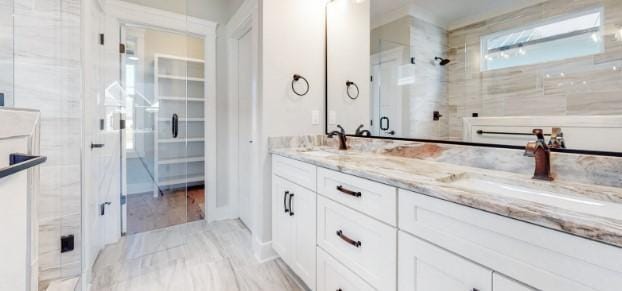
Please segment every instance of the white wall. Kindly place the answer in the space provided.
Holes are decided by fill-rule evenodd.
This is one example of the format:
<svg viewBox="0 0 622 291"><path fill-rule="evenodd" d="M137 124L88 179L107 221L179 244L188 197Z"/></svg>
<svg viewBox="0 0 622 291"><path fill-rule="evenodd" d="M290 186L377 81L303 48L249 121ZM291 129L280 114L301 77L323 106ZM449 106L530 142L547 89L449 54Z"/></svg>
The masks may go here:
<svg viewBox="0 0 622 291"><path fill-rule="evenodd" d="M349 0L336 0L328 4L327 15L329 25L327 31L327 40L329 44L327 62L329 79L328 84L329 131L335 130L337 124L343 126L347 133L353 134L358 126L363 125L368 129L370 128L370 75L370 32L370 1L357 2ZM359 97L354 100L347 96L346 80L357 83L359 90ZM356 89L352 86L349 94L356 94ZM334 120L329 116L337 116Z"/></svg>
<svg viewBox="0 0 622 291"><path fill-rule="evenodd" d="M323 117L324 111L324 1L310 0L270 0L261 2L260 8L261 18L260 57L261 66L260 97L259 107L260 113L259 136L259 178L257 192L251 201L257 211L254 213L256 224L253 234L256 244L267 244L271 239L271 165L267 144L268 136L288 136L324 133ZM291 92L290 84L294 73L302 74L310 82L311 88L308 95L300 97ZM320 125L311 125L312 110L320 111Z"/></svg>

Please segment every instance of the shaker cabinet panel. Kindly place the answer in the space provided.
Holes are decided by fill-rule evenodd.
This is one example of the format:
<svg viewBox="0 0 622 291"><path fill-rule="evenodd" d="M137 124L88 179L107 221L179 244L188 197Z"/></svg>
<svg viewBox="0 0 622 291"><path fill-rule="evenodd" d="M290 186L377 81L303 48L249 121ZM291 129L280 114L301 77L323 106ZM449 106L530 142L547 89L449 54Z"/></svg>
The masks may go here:
<svg viewBox="0 0 622 291"><path fill-rule="evenodd" d="M491 291L492 271L454 254L444 250L408 234L400 231L398 237L399 258L398 291Z"/></svg>

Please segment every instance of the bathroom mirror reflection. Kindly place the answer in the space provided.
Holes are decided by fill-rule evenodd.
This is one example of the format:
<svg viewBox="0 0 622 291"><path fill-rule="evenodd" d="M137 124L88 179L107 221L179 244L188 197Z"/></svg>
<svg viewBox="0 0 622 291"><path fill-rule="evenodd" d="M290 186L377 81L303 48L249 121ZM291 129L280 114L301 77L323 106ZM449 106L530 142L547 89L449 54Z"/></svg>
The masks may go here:
<svg viewBox="0 0 622 291"><path fill-rule="evenodd" d="M622 150L622 34L622 0L583 0L570 2L561 0L474 0L458 2L447 0L332 0L327 5L327 131L333 131L340 125L353 135L365 128L374 136L394 138L421 139L520 146L535 138L531 133L534 128L541 128L556 145L567 149L618 152ZM346 86L347 82L355 83L359 87ZM358 93L358 98L351 98L350 93Z"/></svg>

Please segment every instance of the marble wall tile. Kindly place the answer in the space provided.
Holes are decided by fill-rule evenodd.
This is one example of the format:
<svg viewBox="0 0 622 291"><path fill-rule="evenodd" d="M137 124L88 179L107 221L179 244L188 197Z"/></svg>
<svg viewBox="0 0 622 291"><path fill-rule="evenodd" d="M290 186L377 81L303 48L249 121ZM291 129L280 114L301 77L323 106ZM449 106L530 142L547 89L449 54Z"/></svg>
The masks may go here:
<svg viewBox="0 0 622 291"><path fill-rule="evenodd" d="M622 23L622 2L613 0L578 0L574 1L550 0L545 2L448 32L448 53L452 62L448 67L448 103L459 107L458 111L449 113L449 137L462 137L462 117L470 117L470 112L478 112L482 116L567 115L602 115L620 114L619 106L614 105L622 103L616 95L622 88L622 40L615 37ZM601 6L605 9L603 40L605 51L596 55L545 63L484 72L480 71L480 42L482 36L522 26L554 17Z"/></svg>
<svg viewBox="0 0 622 291"><path fill-rule="evenodd" d="M40 198L38 205L40 231L39 236L40 272L40 287L45 288L47 282L60 278L74 276L80 273L81 250L80 200L81 202L80 175L82 135L81 76L80 0L15 0L14 37L15 107L21 107L39 109L41 113L41 154L48 156L48 162L40 168L41 177ZM74 234L75 238L75 251L60 254L60 235Z"/></svg>

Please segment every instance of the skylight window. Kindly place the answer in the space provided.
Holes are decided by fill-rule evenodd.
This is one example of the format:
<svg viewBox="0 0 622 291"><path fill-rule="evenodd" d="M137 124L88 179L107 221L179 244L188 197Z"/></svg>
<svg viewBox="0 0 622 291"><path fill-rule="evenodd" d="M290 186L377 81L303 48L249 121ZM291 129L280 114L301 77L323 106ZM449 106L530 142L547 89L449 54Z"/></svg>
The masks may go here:
<svg viewBox="0 0 622 291"><path fill-rule="evenodd" d="M577 14L567 15L538 24L488 35L481 38L482 55L481 62L481 70L484 71L550 62L600 53L604 51L602 36L603 8L586 11Z"/></svg>

